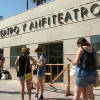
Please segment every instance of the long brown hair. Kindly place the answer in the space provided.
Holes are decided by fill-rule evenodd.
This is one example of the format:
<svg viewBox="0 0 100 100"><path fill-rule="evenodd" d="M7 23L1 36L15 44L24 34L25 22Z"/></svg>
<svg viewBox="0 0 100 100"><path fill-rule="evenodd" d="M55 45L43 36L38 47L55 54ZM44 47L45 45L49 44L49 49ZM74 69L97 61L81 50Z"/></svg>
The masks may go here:
<svg viewBox="0 0 100 100"><path fill-rule="evenodd" d="M84 45L90 46L89 42L84 38L82 37L78 39L77 44L77 45L81 44L81 46L86 46Z"/></svg>

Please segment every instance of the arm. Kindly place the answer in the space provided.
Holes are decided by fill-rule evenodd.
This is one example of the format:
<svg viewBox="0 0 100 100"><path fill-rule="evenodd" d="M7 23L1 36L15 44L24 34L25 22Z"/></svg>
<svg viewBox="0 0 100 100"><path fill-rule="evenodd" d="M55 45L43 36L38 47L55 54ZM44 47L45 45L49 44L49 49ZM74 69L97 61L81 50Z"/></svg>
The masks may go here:
<svg viewBox="0 0 100 100"><path fill-rule="evenodd" d="M30 65L35 65L37 61L33 58L30 56L29 57L29 61L30 59L33 63Z"/></svg>
<svg viewBox="0 0 100 100"><path fill-rule="evenodd" d="M5 61L5 58L3 56L1 60L2 61L0 66L4 66L3 65Z"/></svg>
<svg viewBox="0 0 100 100"><path fill-rule="evenodd" d="M99 64L98 55L96 52L96 59L95 57L96 61L96 66L98 67Z"/></svg>
<svg viewBox="0 0 100 100"><path fill-rule="evenodd" d="M77 65L79 63L81 56L83 52L84 51L80 48L78 48L76 56L75 61L72 62L73 65Z"/></svg>
<svg viewBox="0 0 100 100"><path fill-rule="evenodd" d="M19 57L19 55L16 60L14 66L15 66L16 74L18 72L17 65L18 65Z"/></svg>
<svg viewBox="0 0 100 100"><path fill-rule="evenodd" d="M44 60L41 60L40 63L37 63L35 64L41 67L43 67L44 63Z"/></svg>

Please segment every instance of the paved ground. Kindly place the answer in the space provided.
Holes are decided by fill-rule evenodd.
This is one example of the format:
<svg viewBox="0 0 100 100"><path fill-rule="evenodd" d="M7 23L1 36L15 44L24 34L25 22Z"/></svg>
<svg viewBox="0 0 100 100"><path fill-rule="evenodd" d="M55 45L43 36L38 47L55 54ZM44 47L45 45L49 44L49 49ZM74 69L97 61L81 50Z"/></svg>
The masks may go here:
<svg viewBox="0 0 100 100"><path fill-rule="evenodd" d="M20 98L20 94L19 89L20 91L20 86L19 81L15 80L0 80L0 100L22 100ZM44 87L45 89L44 94L45 100L73 100L73 95L66 97L64 96L66 93L66 88L64 87L65 88L60 87L62 88L58 87L55 88L55 89L50 86L46 85ZM100 89L94 89L95 99L96 100L100 100ZM28 97L26 87L25 90L25 100L28 100ZM35 89L32 89L32 100L35 100L33 96L34 96L35 92ZM74 88L75 87L71 87L71 93L73 94Z"/></svg>

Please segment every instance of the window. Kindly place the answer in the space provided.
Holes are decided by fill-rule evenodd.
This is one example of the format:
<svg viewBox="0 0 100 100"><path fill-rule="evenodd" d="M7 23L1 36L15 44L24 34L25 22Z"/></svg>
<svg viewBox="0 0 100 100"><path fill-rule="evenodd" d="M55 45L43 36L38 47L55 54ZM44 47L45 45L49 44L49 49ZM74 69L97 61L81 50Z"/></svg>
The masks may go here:
<svg viewBox="0 0 100 100"><path fill-rule="evenodd" d="M91 45L95 49L98 54L99 62L100 62L100 35L96 35L96 36L91 36ZM100 66L99 67L100 67ZM99 69L100 69L100 68Z"/></svg>
<svg viewBox="0 0 100 100"><path fill-rule="evenodd" d="M47 60L48 62L46 63L53 64L63 64L63 43L62 42L60 43L54 43L50 44L52 43L46 45L46 52ZM53 77L54 79L63 69L63 65L54 65L52 69ZM56 82L63 82L63 73L57 80ZM50 67L48 66L47 65L46 70L47 73L50 72ZM46 81L49 82L50 81L50 77L48 76L46 76Z"/></svg>
<svg viewBox="0 0 100 100"><path fill-rule="evenodd" d="M20 46L15 46L10 48L10 67L14 67L14 63L18 55L21 55L21 50L23 46L26 46L24 45Z"/></svg>

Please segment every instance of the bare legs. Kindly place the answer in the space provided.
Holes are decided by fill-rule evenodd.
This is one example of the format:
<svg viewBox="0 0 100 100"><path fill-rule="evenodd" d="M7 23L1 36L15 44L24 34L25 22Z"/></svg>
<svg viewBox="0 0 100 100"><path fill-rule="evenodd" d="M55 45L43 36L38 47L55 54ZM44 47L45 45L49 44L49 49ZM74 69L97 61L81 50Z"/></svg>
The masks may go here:
<svg viewBox="0 0 100 100"><path fill-rule="evenodd" d="M24 93L25 89L24 91L25 83L25 79L21 80L20 81L21 88L20 92L21 96L21 100L24 100ZM29 80L27 80L26 83L27 88L29 97L29 100L31 100L31 89L30 82L31 84L31 79Z"/></svg>
<svg viewBox="0 0 100 100"><path fill-rule="evenodd" d="M36 94L39 94L40 87L39 84L39 80L37 76L36 88Z"/></svg>
<svg viewBox="0 0 100 100"><path fill-rule="evenodd" d="M31 100L31 88L30 83L31 85L31 80L32 79L28 80L27 79L26 84L28 92L29 100Z"/></svg>
<svg viewBox="0 0 100 100"><path fill-rule="evenodd" d="M21 100L24 100L24 88L25 84L23 83L25 83L25 79L21 80L20 81L21 88L20 92L21 96Z"/></svg>
<svg viewBox="0 0 100 100"><path fill-rule="evenodd" d="M87 100L86 90L86 86L85 86L82 91L82 100Z"/></svg>
<svg viewBox="0 0 100 100"><path fill-rule="evenodd" d="M74 100L79 100L80 99L80 95L82 91L82 100L94 100L93 89L93 85L87 85L83 88L84 87L78 87L76 84L75 89L75 93Z"/></svg>
<svg viewBox="0 0 100 100"><path fill-rule="evenodd" d="M81 87L77 87L79 86L75 85L74 98L73 100L80 100L80 95L82 91L83 88Z"/></svg>
<svg viewBox="0 0 100 100"><path fill-rule="evenodd" d="M90 100L94 100L93 87L93 85L86 85L86 91L87 99Z"/></svg>
<svg viewBox="0 0 100 100"><path fill-rule="evenodd" d="M39 93L39 89L40 91L40 95L43 95L43 77L37 77L37 81L36 85L37 83L36 94L38 94Z"/></svg>

